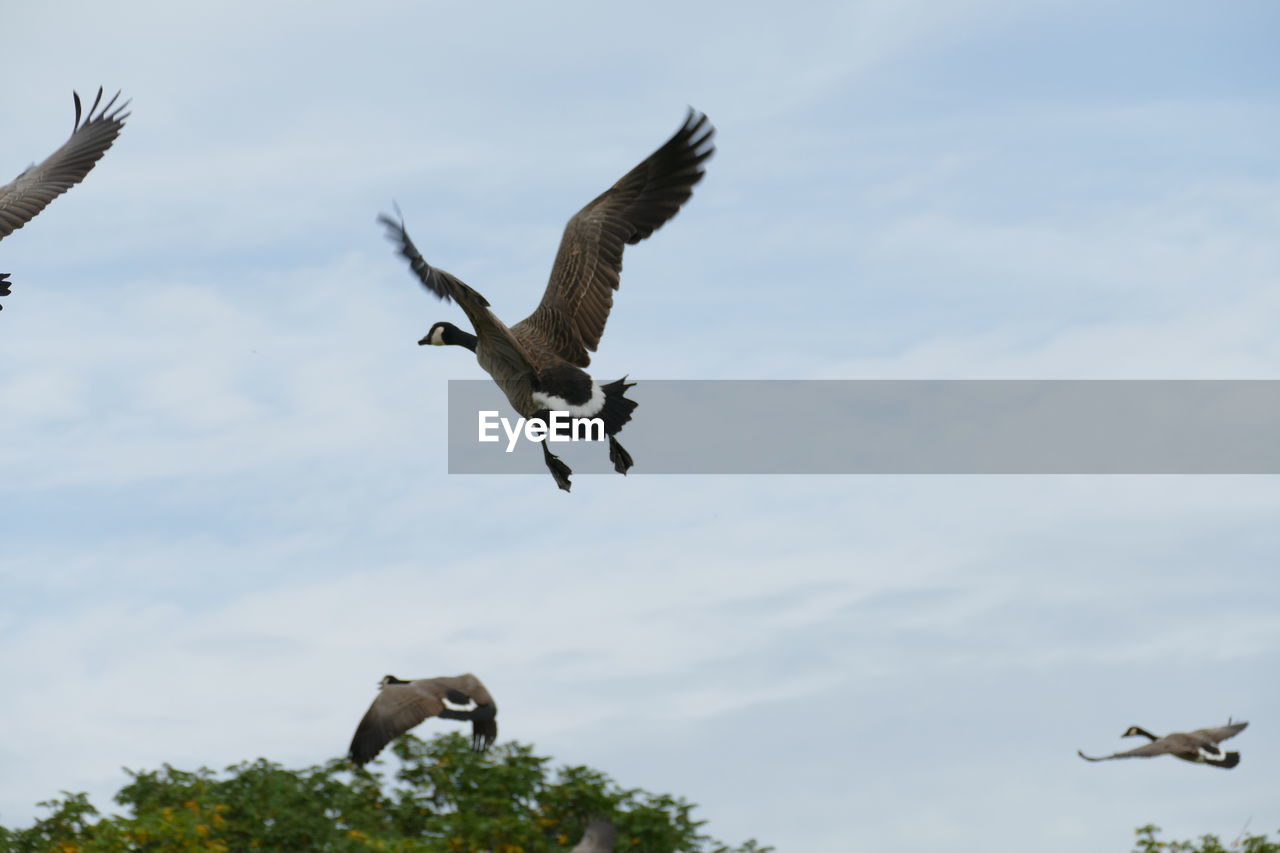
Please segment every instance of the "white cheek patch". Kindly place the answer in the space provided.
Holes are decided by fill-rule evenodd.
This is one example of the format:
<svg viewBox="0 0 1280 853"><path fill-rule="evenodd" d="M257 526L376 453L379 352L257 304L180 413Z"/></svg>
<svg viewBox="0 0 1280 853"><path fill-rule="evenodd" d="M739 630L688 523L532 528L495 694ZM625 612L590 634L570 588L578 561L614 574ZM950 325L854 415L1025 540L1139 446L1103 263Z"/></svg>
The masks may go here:
<svg viewBox="0 0 1280 853"><path fill-rule="evenodd" d="M437 327L430 332L429 343L432 345L441 346L445 345L443 338L443 327Z"/></svg>
<svg viewBox="0 0 1280 853"><path fill-rule="evenodd" d="M575 406L570 404L562 398L552 394L535 391L531 395L534 402L539 408L566 412L572 417L589 417L595 415L603 408L605 401L605 395L599 384L593 381L591 397L585 403Z"/></svg>

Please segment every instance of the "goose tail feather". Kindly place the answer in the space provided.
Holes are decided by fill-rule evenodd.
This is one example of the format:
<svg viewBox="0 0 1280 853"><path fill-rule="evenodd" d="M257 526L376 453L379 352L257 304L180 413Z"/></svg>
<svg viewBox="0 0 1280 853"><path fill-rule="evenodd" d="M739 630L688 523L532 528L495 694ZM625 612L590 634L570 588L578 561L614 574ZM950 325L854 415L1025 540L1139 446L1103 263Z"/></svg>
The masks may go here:
<svg viewBox="0 0 1280 853"><path fill-rule="evenodd" d="M606 434L611 437L617 434L631 418L634 411L638 405L635 401L628 399L625 395L627 389L634 387L635 383L626 383L626 376L617 381L601 386L605 396L605 401L598 416L603 420Z"/></svg>

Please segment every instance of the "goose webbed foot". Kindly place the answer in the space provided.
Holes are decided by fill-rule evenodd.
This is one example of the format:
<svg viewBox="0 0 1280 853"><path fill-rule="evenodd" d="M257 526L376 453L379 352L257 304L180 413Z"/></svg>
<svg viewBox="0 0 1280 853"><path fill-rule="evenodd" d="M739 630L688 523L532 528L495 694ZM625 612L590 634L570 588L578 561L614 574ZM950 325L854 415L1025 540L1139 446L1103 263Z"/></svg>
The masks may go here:
<svg viewBox="0 0 1280 853"><path fill-rule="evenodd" d="M571 483L569 477L573 470L557 456L551 453L545 440L542 445L545 463L552 474L559 488L567 492L571 490Z"/></svg>
<svg viewBox="0 0 1280 853"><path fill-rule="evenodd" d="M621 445L614 436L609 435L609 459L614 465L615 471L621 474L626 475L628 471L633 465L633 460L629 453Z"/></svg>

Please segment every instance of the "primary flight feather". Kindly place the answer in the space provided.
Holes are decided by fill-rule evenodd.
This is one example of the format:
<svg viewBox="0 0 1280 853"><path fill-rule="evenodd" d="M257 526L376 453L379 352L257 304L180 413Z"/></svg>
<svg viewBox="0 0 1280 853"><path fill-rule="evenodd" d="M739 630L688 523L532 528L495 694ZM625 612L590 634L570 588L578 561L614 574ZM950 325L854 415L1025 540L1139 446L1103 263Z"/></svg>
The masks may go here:
<svg viewBox="0 0 1280 853"><path fill-rule="evenodd" d="M119 92L102 106L103 89L99 88L97 95L82 124L82 105L78 93L73 92L75 115L72 135L63 145L41 163L30 167L0 189L0 239L21 228L44 209L52 200L83 180L114 142L130 113L124 112L129 101L116 106ZM0 296L9 295L7 274L0 274Z"/></svg>

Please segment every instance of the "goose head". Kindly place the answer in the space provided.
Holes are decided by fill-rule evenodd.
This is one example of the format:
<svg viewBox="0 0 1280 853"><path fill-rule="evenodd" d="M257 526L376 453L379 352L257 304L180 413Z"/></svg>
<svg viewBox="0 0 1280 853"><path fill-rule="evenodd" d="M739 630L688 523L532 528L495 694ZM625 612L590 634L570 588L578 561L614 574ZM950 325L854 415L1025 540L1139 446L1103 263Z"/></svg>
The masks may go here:
<svg viewBox="0 0 1280 853"><path fill-rule="evenodd" d="M436 346L455 345L466 347L474 352L478 338L463 331L453 324L446 322L437 322L431 328L427 335L418 341L419 345L432 345Z"/></svg>

